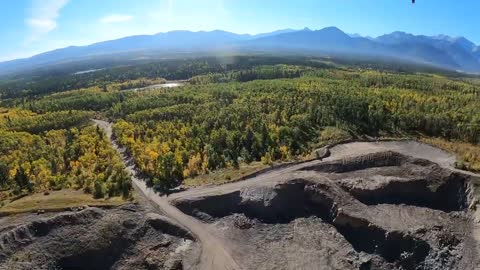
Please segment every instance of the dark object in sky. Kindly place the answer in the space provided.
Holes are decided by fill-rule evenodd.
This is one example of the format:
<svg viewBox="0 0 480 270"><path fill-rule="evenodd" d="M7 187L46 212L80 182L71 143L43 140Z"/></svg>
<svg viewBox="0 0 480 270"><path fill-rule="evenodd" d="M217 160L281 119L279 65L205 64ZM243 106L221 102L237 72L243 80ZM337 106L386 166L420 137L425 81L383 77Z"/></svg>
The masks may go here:
<svg viewBox="0 0 480 270"><path fill-rule="evenodd" d="M415 0L412 0L412 3L415 4Z"/></svg>

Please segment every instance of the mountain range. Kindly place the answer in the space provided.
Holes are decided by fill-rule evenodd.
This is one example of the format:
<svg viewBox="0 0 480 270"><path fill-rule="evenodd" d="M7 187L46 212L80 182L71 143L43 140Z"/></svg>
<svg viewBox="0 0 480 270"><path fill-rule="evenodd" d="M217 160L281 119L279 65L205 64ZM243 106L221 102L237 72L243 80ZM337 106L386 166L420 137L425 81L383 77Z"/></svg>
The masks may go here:
<svg viewBox="0 0 480 270"><path fill-rule="evenodd" d="M0 74L14 73L51 65L101 57L105 58L126 57L137 58L144 55L160 57L184 53L201 53L206 54L258 52L317 55L326 56L330 55L341 56L353 56L390 59L430 65L447 69L471 73L480 73L480 47L463 37L451 37L443 35L434 36L414 35L403 32L395 32L374 38L362 36L358 34L348 34L335 27L329 27L318 30L313 30L306 28L301 30L287 29L257 35L239 34L219 30L194 32L188 31L174 31L152 35L139 35L101 42L85 46L72 46L47 52L23 59L19 59L0 63Z"/></svg>

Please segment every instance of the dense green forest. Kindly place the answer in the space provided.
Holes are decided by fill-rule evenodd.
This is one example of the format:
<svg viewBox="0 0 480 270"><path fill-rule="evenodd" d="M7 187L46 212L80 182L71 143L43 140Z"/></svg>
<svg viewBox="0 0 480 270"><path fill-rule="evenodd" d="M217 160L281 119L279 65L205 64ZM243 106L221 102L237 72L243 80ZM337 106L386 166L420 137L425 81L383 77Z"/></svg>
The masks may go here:
<svg viewBox="0 0 480 270"><path fill-rule="evenodd" d="M32 186L38 188L58 188L70 186L94 193L98 190L111 195L125 194L128 183L119 158L109 146L103 134L88 124L90 117L101 117L114 122L114 134L120 144L125 146L149 184L168 188L180 184L184 178L205 174L221 168L237 168L243 164L258 161L270 164L275 161L287 161L308 155L315 148L337 138L372 136L440 138L445 141L461 142L476 147L480 141L480 87L474 78L449 78L442 74L404 73L343 66L336 67L320 62L313 64L311 60L303 64L298 60L282 63L276 62L246 61L253 58L245 58L243 62L227 65L196 60L172 63L169 67L160 67L155 64L101 71L87 74L83 83L71 85L81 89L41 96L27 95L11 87L1 105L5 107L18 107L15 112L19 117L4 116L0 127L6 135L2 137L2 151L8 154L1 158L5 186L23 190ZM162 81L162 79L190 79L186 86L170 89L157 89L141 91L123 91L127 89ZM25 138L42 143L31 143L25 150L36 151L24 157L3 141ZM32 164L42 163L36 160L45 160L47 176L38 181ZM463 164L466 168L478 170L475 159L470 154ZM70 89L70 87L51 88L46 91L40 90L36 93L56 92ZM52 157L58 148L66 149L59 161ZM90 142L85 150L78 150L81 138ZM58 137L53 144L49 139L53 133ZM18 179L28 179L27 187ZM19 173L29 175L24 178L15 176ZM68 85L63 80L59 85Z"/></svg>
<svg viewBox="0 0 480 270"><path fill-rule="evenodd" d="M19 75L0 81L0 97L4 99L20 97L31 97L53 93L83 88L98 87L105 89L105 85L115 83L119 84L132 82L143 78L143 82L160 78L164 78L170 80L184 80L189 79L197 75L234 70L243 70L262 65L269 65L285 63L294 64L305 64L316 67L326 66L324 63L316 61L307 61L303 58L254 57L246 56L227 58L214 58L210 57L197 59L197 58L178 60L160 61L138 65L129 65L106 69L99 69L94 72L79 73L66 66L67 73L63 70L51 70L43 71L41 70L29 75ZM141 81L136 85L132 85L126 88L133 88L149 85L147 84L142 85ZM156 82L148 84L155 84Z"/></svg>
<svg viewBox="0 0 480 270"><path fill-rule="evenodd" d="M156 83L148 81L163 78L169 80L187 80L199 75L217 73L216 78L236 76L241 81L256 79L295 77L303 73L304 69L315 68L331 69L346 66L353 66L364 69L386 70L405 73L426 72L439 73L453 77L465 76L464 74L433 68L429 66L415 65L378 59L374 60L337 58L327 58L303 56L279 56L257 55L230 56L226 55L215 57L189 57L185 56L172 59L143 61L102 63L101 59L94 61L66 63L58 66L48 66L26 74L16 74L0 79L0 98L7 99L20 97L29 98L83 88L96 87L106 90L106 85L127 83L132 85L120 89L134 88ZM268 67L267 66L282 65L301 66L297 72ZM260 72L251 72L259 66L268 69ZM283 72L287 72L289 76L279 76ZM278 74L273 74L269 69L275 69Z"/></svg>
<svg viewBox="0 0 480 270"><path fill-rule="evenodd" d="M306 155L317 145L321 143L321 131L328 127L336 127L338 133L347 132L354 136L425 136L459 140L476 144L480 142L479 90L477 86L428 75L402 75L370 71L319 70L295 79L260 80L244 83L237 82L189 86L170 92L159 90L140 94L114 106L106 111L114 119L120 118L115 125L115 131L121 144L125 145L132 153L142 171L156 184L167 182L176 184L184 178L230 166L237 167L238 163L265 160L288 160L292 157Z"/></svg>

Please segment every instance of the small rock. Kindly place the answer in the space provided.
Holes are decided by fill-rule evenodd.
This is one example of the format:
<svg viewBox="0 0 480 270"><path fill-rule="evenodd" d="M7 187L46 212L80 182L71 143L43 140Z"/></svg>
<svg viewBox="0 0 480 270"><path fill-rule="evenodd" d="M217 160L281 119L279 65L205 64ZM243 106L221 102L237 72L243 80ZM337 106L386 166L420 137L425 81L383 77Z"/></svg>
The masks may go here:
<svg viewBox="0 0 480 270"><path fill-rule="evenodd" d="M324 147L319 149L314 150L314 155L317 159L321 160L329 156L330 156L330 151L328 147Z"/></svg>
<svg viewBox="0 0 480 270"><path fill-rule="evenodd" d="M360 269L370 269L372 261L372 257L368 255L364 254L361 254L359 259L360 265Z"/></svg>
<svg viewBox="0 0 480 270"><path fill-rule="evenodd" d="M154 256L148 256L147 258L146 256L144 263L147 269L151 270L156 269L162 269L162 260L160 257Z"/></svg>
<svg viewBox="0 0 480 270"><path fill-rule="evenodd" d="M214 222L215 220L214 218L206 213L199 211L196 209L194 209L192 213L195 217L205 222L210 223Z"/></svg>
<svg viewBox="0 0 480 270"><path fill-rule="evenodd" d="M284 236L284 240L288 240L286 241L291 240L295 237L291 234L287 234Z"/></svg>
<svg viewBox="0 0 480 270"><path fill-rule="evenodd" d="M243 229L249 229L253 227L254 223L253 221L248 218L244 215L235 215L234 218L234 225L236 228Z"/></svg>
<svg viewBox="0 0 480 270"><path fill-rule="evenodd" d="M132 229L132 228L136 227L137 224L135 220L129 219L128 220L124 220L122 223L123 226L128 229Z"/></svg>
<svg viewBox="0 0 480 270"><path fill-rule="evenodd" d="M181 259L178 257L174 257L167 260L164 265L164 268L168 270L181 270L183 269L183 265Z"/></svg>
<svg viewBox="0 0 480 270"><path fill-rule="evenodd" d="M159 243L156 245L150 248L150 250L157 250L161 248L167 247L171 245L171 240L167 239L162 240L160 243Z"/></svg>
<svg viewBox="0 0 480 270"><path fill-rule="evenodd" d="M40 215L45 213L45 210L41 209L40 209L38 210L37 211L37 215Z"/></svg>
<svg viewBox="0 0 480 270"><path fill-rule="evenodd" d="M425 234L427 232L427 228L426 230L425 226L421 226L417 228L417 230L416 228L414 232L420 234Z"/></svg>
<svg viewBox="0 0 480 270"><path fill-rule="evenodd" d="M475 211L477 208L478 201L475 199L470 203L469 208L469 209Z"/></svg>

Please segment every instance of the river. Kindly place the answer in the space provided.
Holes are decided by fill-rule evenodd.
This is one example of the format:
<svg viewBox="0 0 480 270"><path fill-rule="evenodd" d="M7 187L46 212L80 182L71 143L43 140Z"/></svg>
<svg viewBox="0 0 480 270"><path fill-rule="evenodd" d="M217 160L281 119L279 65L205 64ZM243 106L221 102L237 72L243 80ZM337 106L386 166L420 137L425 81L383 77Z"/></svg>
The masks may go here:
<svg viewBox="0 0 480 270"><path fill-rule="evenodd" d="M187 83L183 81L167 81L166 83L156 84L140 88L135 88L123 90L121 91L141 91L153 89L158 88L173 88L183 86Z"/></svg>

